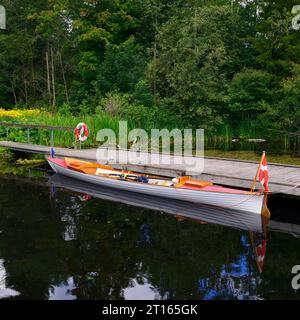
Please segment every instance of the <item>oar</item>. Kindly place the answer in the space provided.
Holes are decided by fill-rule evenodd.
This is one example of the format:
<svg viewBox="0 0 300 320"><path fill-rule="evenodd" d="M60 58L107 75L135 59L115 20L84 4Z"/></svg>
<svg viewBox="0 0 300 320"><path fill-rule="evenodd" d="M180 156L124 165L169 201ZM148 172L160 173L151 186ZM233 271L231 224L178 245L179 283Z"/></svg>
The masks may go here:
<svg viewBox="0 0 300 320"><path fill-rule="evenodd" d="M138 179L139 177L141 178L148 179L147 177L140 175L129 174L123 173L110 173L106 174L104 173L101 175L104 175L122 178L123 176L126 180L126 178L131 178Z"/></svg>
<svg viewBox="0 0 300 320"><path fill-rule="evenodd" d="M126 174L122 173L118 174L120 173L111 173L109 174L102 174L104 175L115 176L120 177L131 178L135 178L142 177L146 178L146 177L138 175Z"/></svg>
<svg viewBox="0 0 300 320"><path fill-rule="evenodd" d="M167 178L163 179L165 178L158 176L151 176L153 175L147 176L140 174L137 173L137 174L122 172L100 172L96 174L99 174L109 176L115 176L119 177L123 176L131 178L136 178L141 177L149 179L155 179L163 181L169 180L171 180Z"/></svg>
<svg viewBox="0 0 300 320"><path fill-rule="evenodd" d="M138 182L142 182L147 183L150 181L148 180L155 180L163 182L166 181L170 181L166 179L153 179L145 176L139 175L128 174L120 173L111 173L106 175L116 177L122 178L123 176L126 179L133 179L138 180L140 177L142 181L138 181Z"/></svg>

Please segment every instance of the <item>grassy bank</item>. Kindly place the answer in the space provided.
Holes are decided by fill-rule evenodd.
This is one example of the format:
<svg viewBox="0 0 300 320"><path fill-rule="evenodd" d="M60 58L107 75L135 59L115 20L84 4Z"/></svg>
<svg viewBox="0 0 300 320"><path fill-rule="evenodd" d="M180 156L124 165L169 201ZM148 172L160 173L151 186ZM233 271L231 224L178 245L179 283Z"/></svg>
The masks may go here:
<svg viewBox="0 0 300 320"><path fill-rule="evenodd" d="M96 140L97 132L101 129L106 128L111 129L118 135L120 117L116 116L110 116L102 112L92 115L75 116L68 114L63 115L58 113L54 115L42 109L25 110L21 109L5 110L0 108L0 122L4 122L56 126L61 126L73 128L80 122L85 122L88 126L90 134L89 138L84 144L85 148L95 147L100 144ZM300 157L295 154L299 154L299 141L292 148L288 141L283 137L281 143L274 143L270 146L259 145L256 149L258 151L248 151L252 149L253 145L239 146L241 151L231 151L232 145L233 132L228 125L223 127L223 131L217 133L213 136L205 132L206 141L205 144L206 148L205 155L215 157L239 159L248 160L259 161L262 149L268 150L268 161L276 163L300 165ZM27 134L25 129L11 128L7 132L5 127L0 127L0 139L21 142L27 142ZM55 146L73 148L75 143L75 136L74 132L55 131L54 139ZM50 145L50 132L46 130L30 129L30 142L42 145ZM241 138L245 137L250 138L259 138L251 125L246 131L240 132ZM128 123L129 130L133 129L136 125L133 120ZM292 150L295 155L288 155L288 150Z"/></svg>
<svg viewBox="0 0 300 320"><path fill-rule="evenodd" d="M111 129L118 134L119 122L121 119L117 117L112 117L102 113L91 115L85 115L79 116L55 114L55 115L42 110L7 110L0 109L0 122L4 122L26 124L32 124L54 126L59 126L75 128L78 123L82 122L86 123L89 129L89 139L84 143L85 147L97 146L99 144L96 140L97 132L101 129L106 128ZM5 127L0 127L0 139L4 140L6 139L18 142L27 142L27 137L26 130L18 128L9 128L8 132ZM54 142L56 146L67 147L71 148L74 147L75 140L75 136L74 132L55 131L54 138ZM33 143L43 145L50 145L50 141L51 139L49 130L31 129L30 132L30 142ZM133 128L133 124L129 121L128 123L129 129Z"/></svg>

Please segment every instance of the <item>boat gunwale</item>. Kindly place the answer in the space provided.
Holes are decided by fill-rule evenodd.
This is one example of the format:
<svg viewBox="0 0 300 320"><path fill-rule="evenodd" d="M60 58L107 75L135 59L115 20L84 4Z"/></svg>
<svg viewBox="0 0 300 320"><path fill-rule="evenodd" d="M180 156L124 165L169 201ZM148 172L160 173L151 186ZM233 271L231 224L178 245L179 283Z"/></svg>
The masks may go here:
<svg viewBox="0 0 300 320"><path fill-rule="evenodd" d="M146 185L150 187L163 187L168 188L174 190L184 190L192 193L197 192L205 192L221 194L227 195L244 196L249 196L249 198L254 197L252 196L257 196L259 197L264 196L264 193L260 192L255 192L245 191L245 193L239 193L218 191L206 190L185 189L177 188L173 186L168 186L151 184L147 184L140 182L127 180L117 179L103 175L97 175L85 173L68 167L64 167L58 163L54 162L56 161L51 161L52 157L48 157L47 160L59 166L64 169L72 171L80 174L89 176L94 177L102 178L106 180L115 181L125 182L138 185ZM241 192L240 188L235 190L240 190ZM65 160L60 159L60 160L65 161Z"/></svg>

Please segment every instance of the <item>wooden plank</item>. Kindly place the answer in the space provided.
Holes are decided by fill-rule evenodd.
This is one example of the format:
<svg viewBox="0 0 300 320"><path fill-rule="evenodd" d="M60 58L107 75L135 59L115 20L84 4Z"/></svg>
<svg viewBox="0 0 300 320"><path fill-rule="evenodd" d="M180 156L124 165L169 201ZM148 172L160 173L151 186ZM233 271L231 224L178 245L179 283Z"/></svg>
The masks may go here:
<svg viewBox="0 0 300 320"><path fill-rule="evenodd" d="M237 187L250 188L253 177L257 168L258 163L247 162L243 161L211 158L205 158L204 172L201 174L191 171L187 166L183 165L169 164L155 165L139 163L127 164L115 163L102 159L101 163L110 164L119 169L123 169L135 171L143 173L162 175L168 177L173 177L181 175L192 175L196 178L224 185ZM274 192L284 191L284 193L300 196L300 188L293 188L296 184L300 182L300 166L288 166L269 164L270 176L270 189ZM76 149L59 148L55 148L56 155L62 157L71 157L91 161L96 161L97 149L84 149L80 150ZM7 141L0 141L0 147L4 147L26 152L46 154L50 154L50 147L23 143L19 143ZM262 187L258 182L255 187L261 189Z"/></svg>

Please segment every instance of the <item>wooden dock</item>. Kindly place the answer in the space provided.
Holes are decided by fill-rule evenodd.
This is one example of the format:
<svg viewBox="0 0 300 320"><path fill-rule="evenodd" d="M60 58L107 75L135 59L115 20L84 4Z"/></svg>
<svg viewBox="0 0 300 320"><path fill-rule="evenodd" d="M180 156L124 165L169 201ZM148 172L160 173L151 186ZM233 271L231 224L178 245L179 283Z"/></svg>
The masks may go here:
<svg viewBox="0 0 300 320"><path fill-rule="evenodd" d="M111 162L103 161L103 163L108 163L112 164L117 168L121 168L136 171L143 173L162 175L169 177L184 175L192 175L196 178L224 185L237 187L250 188L258 166L257 162L241 160L226 159L209 157L205 157L204 162L204 170L202 174L194 174L187 169L184 165L151 165L139 163L131 164L116 164ZM270 179L270 190L274 192L282 192L285 194L300 196L300 166L276 164L268 164ZM19 143L7 141L0 141L0 147L9 148L18 151L31 153L50 154L50 147L46 146L36 145L24 143ZM55 152L56 156L61 157L71 157L86 160L95 161L97 149L85 149L81 150L75 149L60 148L56 147ZM257 188L261 189L261 185L257 183ZM299 184L295 189L294 187Z"/></svg>

